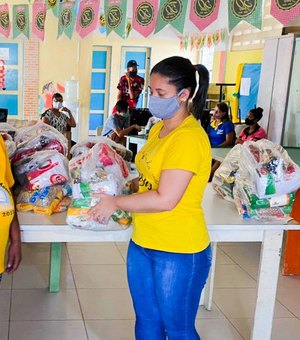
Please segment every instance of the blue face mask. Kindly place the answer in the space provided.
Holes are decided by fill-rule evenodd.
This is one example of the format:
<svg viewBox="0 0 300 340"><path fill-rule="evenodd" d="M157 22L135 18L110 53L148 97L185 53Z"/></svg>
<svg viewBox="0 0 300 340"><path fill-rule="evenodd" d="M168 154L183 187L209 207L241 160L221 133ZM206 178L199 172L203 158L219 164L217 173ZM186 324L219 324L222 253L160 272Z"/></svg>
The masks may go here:
<svg viewBox="0 0 300 340"><path fill-rule="evenodd" d="M162 98L155 96L150 96L149 106L149 110L151 114L155 117L163 119L167 119L172 118L175 114L180 108L181 104L178 102L177 98L181 95L184 90L183 88L176 96L169 98Z"/></svg>

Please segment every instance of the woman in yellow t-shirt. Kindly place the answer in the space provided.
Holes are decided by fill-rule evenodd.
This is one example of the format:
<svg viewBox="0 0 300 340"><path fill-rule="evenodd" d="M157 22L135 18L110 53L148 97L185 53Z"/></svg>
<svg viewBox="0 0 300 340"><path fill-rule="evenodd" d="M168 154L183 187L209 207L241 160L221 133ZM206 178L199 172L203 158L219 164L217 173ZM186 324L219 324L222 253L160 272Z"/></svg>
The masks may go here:
<svg viewBox="0 0 300 340"><path fill-rule="evenodd" d="M199 338L195 328L195 322L200 296L208 275L211 262L211 253L209 237L201 204L203 193L209 177L211 164L211 152L209 140L206 133L188 109L188 100L193 97L197 85L196 70L199 75L198 90L193 99L193 113L197 116L197 109L201 109L205 101L208 84L208 70L201 65L193 66L189 60L181 57L170 57L156 64L150 73L150 100L149 109L153 116L163 119L151 128L148 140L136 157L136 165L139 172L138 188L137 193L129 196L110 196L102 195L100 203L90 210L90 217L102 223L107 223L111 215L118 209L127 210L133 212L133 235L128 248L127 265L128 281L136 315L135 335L137 340L184 339L194 340Z"/></svg>
<svg viewBox="0 0 300 340"><path fill-rule="evenodd" d="M4 271L9 272L7 273L13 272L17 269L21 260L21 245L19 225L17 217L12 196L10 189L14 183L9 161L6 150L6 147L0 134L0 165L1 163L0 172L0 282ZM10 239L7 262L6 267L4 262L5 258L5 253L8 241Z"/></svg>

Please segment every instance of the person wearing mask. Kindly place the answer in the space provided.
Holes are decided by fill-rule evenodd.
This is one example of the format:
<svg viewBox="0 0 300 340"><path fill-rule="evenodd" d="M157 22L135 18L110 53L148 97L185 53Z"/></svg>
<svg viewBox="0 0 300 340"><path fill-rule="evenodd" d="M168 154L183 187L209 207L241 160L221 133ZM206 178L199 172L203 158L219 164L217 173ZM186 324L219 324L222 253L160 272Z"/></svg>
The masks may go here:
<svg viewBox="0 0 300 340"><path fill-rule="evenodd" d="M130 291L136 316L135 335L136 340L199 339L195 326L195 320L198 309L201 292L206 282L211 264L211 252L209 236L201 204L205 188L209 177L211 162L211 150L209 140L205 131L188 109L188 103L197 88L196 69L188 59L176 56L162 60L154 66L150 74L150 96L149 109L153 115L161 120L154 125L150 131L148 140L136 157L136 166L140 176L133 186L138 191L134 194L125 196L114 196L100 195L100 202L89 211L90 218L106 224L113 213L119 209L133 212L133 232L127 255L127 272ZM195 95L197 104L205 100L206 92L201 85Z"/></svg>
<svg viewBox="0 0 300 340"><path fill-rule="evenodd" d="M0 172L0 282L4 272L11 273L16 271L21 261L21 241L19 224L11 191L12 186L14 185L14 181L10 166L10 162L6 151L6 147L0 133L0 165L1 163ZM5 257L8 240L10 241L8 247L7 260L5 265Z"/></svg>
<svg viewBox="0 0 300 340"><path fill-rule="evenodd" d="M70 128L76 127L76 122L70 110L67 108L63 106L63 98L61 94L59 93L55 93L52 98L52 108L47 110L43 113L41 118L43 122L50 125L56 129L60 132L64 134L65 132L70 130Z"/></svg>
<svg viewBox="0 0 300 340"><path fill-rule="evenodd" d="M231 121L228 114L228 107L226 103L222 102L216 105L212 119L211 123L208 128L207 132L210 140L211 146L216 147L216 146L220 147L233 145L235 141L235 132L234 125Z"/></svg>
<svg viewBox="0 0 300 340"><path fill-rule="evenodd" d="M126 141L125 136L134 130L141 131L141 127L136 124L130 125L130 117L128 111L128 104L126 100L119 100L116 104L116 115L110 115L106 121L103 128L102 132L102 136L108 137L114 141L121 144L125 145Z"/></svg>
<svg viewBox="0 0 300 340"><path fill-rule="evenodd" d="M144 78L137 75L138 70L137 69L137 63L134 59L127 62L127 70L126 74L121 77L117 86L118 91L117 98L118 101L122 99L127 101L130 109L136 108L137 103L140 95L144 87Z"/></svg>
<svg viewBox="0 0 300 340"><path fill-rule="evenodd" d="M246 123L247 127L243 129L240 135L236 140L235 144L241 144L245 142L246 141L255 141L266 138L266 133L264 129L258 124L258 122L263 116L263 109L259 107L258 108L254 108L249 111L245 120L245 125Z"/></svg>

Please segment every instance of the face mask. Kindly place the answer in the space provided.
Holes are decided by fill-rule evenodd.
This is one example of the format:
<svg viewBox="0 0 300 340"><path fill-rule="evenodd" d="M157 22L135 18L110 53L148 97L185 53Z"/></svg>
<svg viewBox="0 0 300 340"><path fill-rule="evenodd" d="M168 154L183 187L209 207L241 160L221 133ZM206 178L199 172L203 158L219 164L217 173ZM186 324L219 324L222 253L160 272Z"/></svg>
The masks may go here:
<svg viewBox="0 0 300 340"><path fill-rule="evenodd" d="M222 117L223 116L219 113L214 113L213 116L215 119L221 119Z"/></svg>
<svg viewBox="0 0 300 340"><path fill-rule="evenodd" d="M129 76L132 78L136 76L137 74L137 72L129 72Z"/></svg>
<svg viewBox="0 0 300 340"><path fill-rule="evenodd" d="M129 113L127 112L125 113L124 113L123 117L126 118L130 117L129 116Z"/></svg>
<svg viewBox="0 0 300 340"><path fill-rule="evenodd" d="M177 99L184 90L183 88L176 96L169 98L162 98L154 96L150 96L149 106L149 110L151 114L155 117L163 119L167 119L172 118L175 114L180 108L180 104Z"/></svg>
<svg viewBox="0 0 300 340"><path fill-rule="evenodd" d="M249 126L254 124L255 122L255 121L248 118L245 119L245 124Z"/></svg>
<svg viewBox="0 0 300 340"><path fill-rule="evenodd" d="M62 107L62 103L60 102L54 102L53 100L53 108L58 109L60 109Z"/></svg>

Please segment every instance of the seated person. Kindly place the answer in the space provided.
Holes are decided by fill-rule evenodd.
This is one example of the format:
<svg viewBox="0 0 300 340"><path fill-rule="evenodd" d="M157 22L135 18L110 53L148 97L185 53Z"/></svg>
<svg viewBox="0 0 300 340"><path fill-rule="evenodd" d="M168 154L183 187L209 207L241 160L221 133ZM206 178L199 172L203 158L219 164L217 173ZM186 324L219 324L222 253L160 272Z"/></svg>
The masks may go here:
<svg viewBox="0 0 300 340"><path fill-rule="evenodd" d="M263 114L263 109L259 107L250 110L247 115L247 117L245 120L245 124L249 126L245 128L244 128L241 133L239 137L237 138L235 143L237 144L241 144L245 142L246 141L257 141L257 140L266 138L266 134L265 130L261 127L259 126L258 121L262 118Z"/></svg>
<svg viewBox="0 0 300 340"><path fill-rule="evenodd" d="M130 125L130 119L128 111L128 102L125 100L119 100L116 104L116 115L110 115L105 122L104 127L102 131L102 135L109 138L118 143L125 145L126 140L125 137L127 135L133 130L141 131L141 127L138 124Z"/></svg>
<svg viewBox="0 0 300 340"><path fill-rule="evenodd" d="M235 138L235 133L234 124L230 120L228 113L228 107L226 103L222 102L217 104L215 108L211 123L208 127L207 131L210 141L212 147L220 146L229 146L234 144Z"/></svg>
<svg viewBox="0 0 300 340"><path fill-rule="evenodd" d="M52 108L45 111L42 115L41 120L45 123L52 126L53 127L63 134L64 134L71 129L69 128L76 127L76 122L70 110L67 108L63 106L63 98L61 94L59 93L55 93L52 98Z"/></svg>

